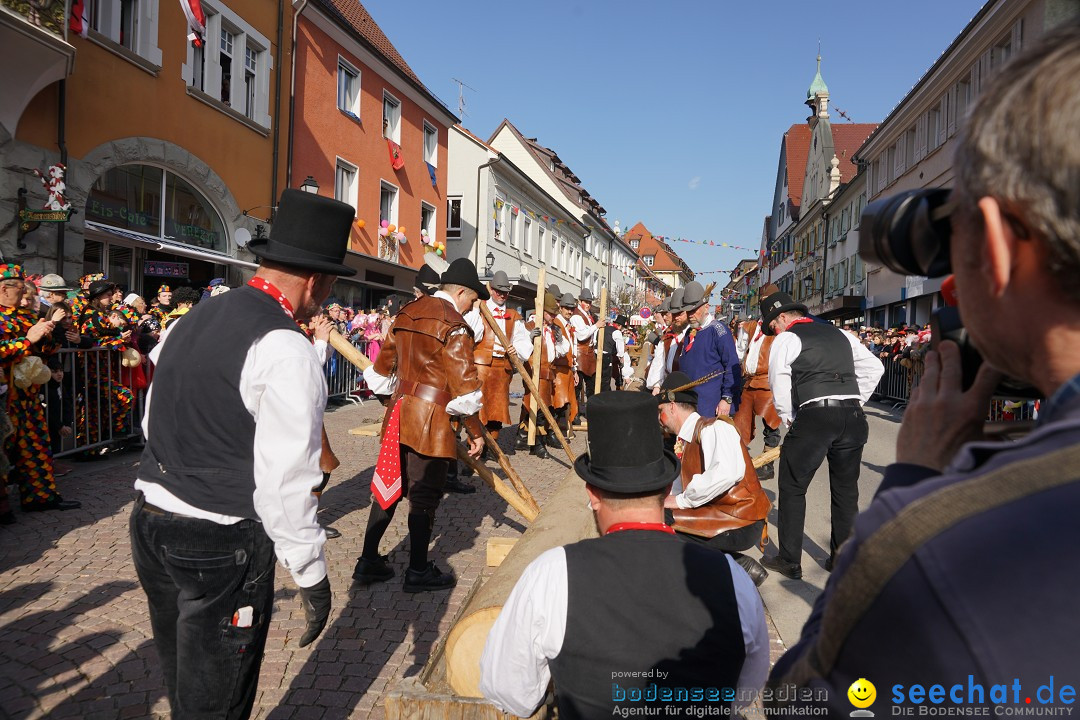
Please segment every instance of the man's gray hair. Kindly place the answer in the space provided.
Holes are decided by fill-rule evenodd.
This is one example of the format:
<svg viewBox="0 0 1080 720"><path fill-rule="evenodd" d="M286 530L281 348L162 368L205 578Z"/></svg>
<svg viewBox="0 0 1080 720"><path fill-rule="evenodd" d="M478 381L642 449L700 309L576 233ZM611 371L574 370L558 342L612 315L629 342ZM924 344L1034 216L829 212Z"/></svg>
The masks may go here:
<svg viewBox="0 0 1080 720"><path fill-rule="evenodd" d="M959 213L972 214L980 197L993 197L1048 244L1051 273L1073 301L1080 301L1080 218L1080 24L1075 19L1043 36L1031 49L1018 55L983 91L960 132L955 158L956 188L954 193Z"/></svg>

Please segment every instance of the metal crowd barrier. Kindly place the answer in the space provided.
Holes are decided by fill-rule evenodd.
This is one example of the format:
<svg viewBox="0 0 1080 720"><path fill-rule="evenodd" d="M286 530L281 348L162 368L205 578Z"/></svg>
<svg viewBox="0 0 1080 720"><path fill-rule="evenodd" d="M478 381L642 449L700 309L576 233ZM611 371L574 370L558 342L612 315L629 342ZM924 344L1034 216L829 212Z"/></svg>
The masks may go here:
<svg viewBox="0 0 1080 720"><path fill-rule="evenodd" d="M370 396L361 372L357 367L340 356L336 351L331 348L329 357L324 367L328 392L328 398L338 398L349 402L362 404L366 395ZM366 355L368 342L362 338L351 340L353 346Z"/></svg>
<svg viewBox="0 0 1080 720"><path fill-rule="evenodd" d="M142 412L144 405L144 391L131 389L131 370L123 367L121 352L108 348L62 349L57 354L65 376L59 381L40 386L54 456L62 456L99 449L120 442L140 437ZM71 431L60 432L65 427Z"/></svg>

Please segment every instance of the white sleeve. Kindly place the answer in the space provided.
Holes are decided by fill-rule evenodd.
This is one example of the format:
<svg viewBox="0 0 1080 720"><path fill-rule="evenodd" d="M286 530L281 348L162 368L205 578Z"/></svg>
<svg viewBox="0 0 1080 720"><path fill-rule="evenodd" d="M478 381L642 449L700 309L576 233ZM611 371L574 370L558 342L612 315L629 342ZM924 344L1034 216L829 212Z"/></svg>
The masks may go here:
<svg viewBox="0 0 1080 720"><path fill-rule="evenodd" d="M556 547L540 555L524 571L511 592L490 631L480 661L481 676L479 686L481 694L502 711L521 717L529 717L544 699L551 677L548 661L559 655L565 637L568 590L566 558L563 547Z"/></svg>
<svg viewBox="0 0 1080 720"><path fill-rule="evenodd" d="M662 384L665 378L666 372L666 361L663 344L663 339L661 338L653 349L653 353L648 370L645 384L647 388L652 389Z"/></svg>
<svg viewBox="0 0 1080 720"><path fill-rule="evenodd" d="M570 321L572 326L575 330L575 338L578 343L583 343L591 341L597 333L597 324L586 325L585 320L576 314L571 317Z"/></svg>
<svg viewBox="0 0 1080 720"><path fill-rule="evenodd" d="M735 708L746 706L758 695L768 676L770 663L770 651L768 631L761 598L752 580L730 555L726 555L730 567L744 641L745 655L738 682L737 698L747 698L733 702Z"/></svg>
<svg viewBox="0 0 1080 720"><path fill-rule="evenodd" d="M704 472L695 474L680 494L676 495L676 501L679 507L684 509L698 507L723 494L736 485L744 476L746 469L741 438L737 430L732 425L718 420L701 433L701 442L705 468Z"/></svg>
<svg viewBox="0 0 1080 720"><path fill-rule="evenodd" d="M463 318L472 331L473 335L474 343L478 344L482 341L485 329L485 322L481 314L480 310L474 307L464 314Z"/></svg>
<svg viewBox="0 0 1080 720"><path fill-rule="evenodd" d="M519 318L514 324L514 328L513 337L509 338L512 345L520 358L527 358L531 356L533 348L533 342L529 331L525 326L525 322Z"/></svg>
<svg viewBox="0 0 1080 720"><path fill-rule="evenodd" d="M315 338L313 343L313 347L321 365L325 365L330 356L330 348L327 341Z"/></svg>
<svg viewBox="0 0 1080 720"><path fill-rule="evenodd" d="M464 416L469 416L477 413L483 406L482 388L474 391L453 398L446 406L446 412L451 415Z"/></svg>
<svg viewBox="0 0 1080 720"><path fill-rule="evenodd" d="M555 344L553 334L548 333L544 333L547 356L551 361L567 355L571 351L570 341L566 334L562 332L559 342Z"/></svg>
<svg viewBox="0 0 1080 720"><path fill-rule="evenodd" d="M876 357L857 339L849 333L844 332L852 346L854 366L860 390L861 402L866 403L875 390L884 371L884 367L880 360Z"/></svg>
<svg viewBox="0 0 1080 720"><path fill-rule="evenodd" d="M772 391L775 409L783 422L789 426L793 420L797 408L793 407L791 391L791 365L801 352L801 341L794 333L784 332L777 335L771 347L769 357L769 380Z"/></svg>
<svg viewBox="0 0 1080 720"><path fill-rule="evenodd" d="M369 390L374 394L383 396L390 395L396 390L397 382L397 377L394 375L388 377L377 373L372 365L365 369L362 374Z"/></svg>
<svg viewBox="0 0 1080 720"><path fill-rule="evenodd" d="M299 587L311 587L326 577L327 570L322 548L326 537L316 518L318 500L311 492L322 481L319 466L323 410L326 403L327 391L322 369L307 338L291 330L274 330L258 340L249 350L241 372L240 391L255 420L254 455L254 505L264 530L273 542L278 560L291 574Z"/></svg>

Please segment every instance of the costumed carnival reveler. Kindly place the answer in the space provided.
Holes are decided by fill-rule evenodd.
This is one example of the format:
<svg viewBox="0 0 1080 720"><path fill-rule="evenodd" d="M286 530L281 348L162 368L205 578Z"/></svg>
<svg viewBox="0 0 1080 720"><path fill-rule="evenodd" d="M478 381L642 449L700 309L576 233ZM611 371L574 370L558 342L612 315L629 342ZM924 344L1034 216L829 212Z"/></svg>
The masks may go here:
<svg viewBox="0 0 1080 720"><path fill-rule="evenodd" d="M598 363L597 332L603 325L603 318L596 320L592 314L592 305L595 299L589 288L583 288L579 294L579 303L572 314L571 321L575 331L575 354L580 382L578 386L579 399L578 397L579 413L587 417L587 400L594 392L594 379Z"/></svg>
<svg viewBox="0 0 1080 720"><path fill-rule="evenodd" d="M540 401L553 410L554 399L557 392L557 368L555 364L570 352L570 339L554 322L559 309L554 295L545 291L542 318L538 325L535 317L530 318L527 327L531 334L541 330L543 340L541 347L538 390L540 394ZM535 402L535 398L530 393L523 399L515 447L520 450L529 447L531 454L544 458L549 456L546 446L556 443L553 432L548 428L546 418ZM530 447L528 441L529 408L536 412L536 435L534 444ZM533 371L532 359L528 357L525 366L530 375Z"/></svg>
<svg viewBox="0 0 1080 720"><path fill-rule="evenodd" d="M776 447L780 444L780 418L776 411L768 378L770 352L775 335L768 335L760 321L748 320L740 324L740 341L737 346L745 348L740 357L743 370L743 389L738 409L734 416L735 425L747 446L751 443L756 433L756 417L762 418L765 449ZM769 463L758 470L759 479L771 479L774 475L774 463ZM779 290L775 285L767 284L759 291L762 298Z"/></svg>

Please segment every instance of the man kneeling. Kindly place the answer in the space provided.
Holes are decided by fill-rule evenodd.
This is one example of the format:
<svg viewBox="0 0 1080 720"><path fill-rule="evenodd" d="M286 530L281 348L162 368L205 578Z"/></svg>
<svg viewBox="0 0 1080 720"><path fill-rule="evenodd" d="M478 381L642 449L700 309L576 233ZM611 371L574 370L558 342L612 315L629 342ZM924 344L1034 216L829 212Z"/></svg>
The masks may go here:
<svg viewBox="0 0 1080 720"><path fill-rule="evenodd" d="M728 417L703 418L696 411L698 395L694 389L681 389L693 382L684 372L674 372L665 379L657 396L660 424L677 437L675 453L681 458L681 487L678 482L665 502L667 520L680 535L730 554L759 586L769 574L756 560L738 552L751 548L761 540L771 503L761 487L750 457L732 421Z"/></svg>

